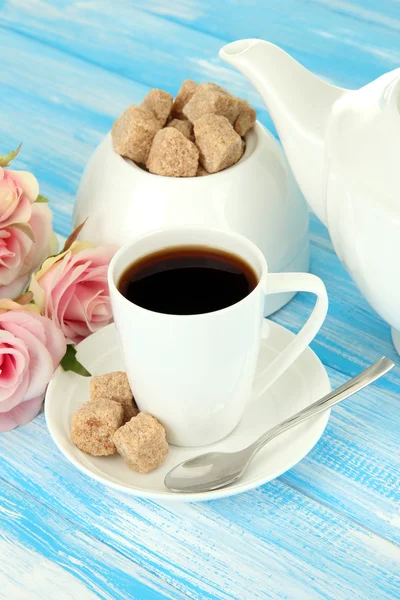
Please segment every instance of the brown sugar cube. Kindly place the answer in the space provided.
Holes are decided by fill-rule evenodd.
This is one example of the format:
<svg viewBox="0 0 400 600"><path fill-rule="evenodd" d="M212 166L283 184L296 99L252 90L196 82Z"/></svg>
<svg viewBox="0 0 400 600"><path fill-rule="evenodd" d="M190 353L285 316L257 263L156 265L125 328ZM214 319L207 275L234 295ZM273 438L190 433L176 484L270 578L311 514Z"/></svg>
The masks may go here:
<svg viewBox="0 0 400 600"><path fill-rule="evenodd" d="M241 137L235 132L232 126L226 118L222 116L213 114L206 114L197 121L194 126L195 139L200 152L200 163L204 166L208 173L215 173L224 169L236 163L241 157L243 153L243 146Z"/></svg>
<svg viewBox="0 0 400 600"><path fill-rule="evenodd" d="M118 452L129 466L139 473L146 474L158 467L163 463L168 453L168 444L166 440L165 430L155 417L145 413L140 413L115 432L113 439Z"/></svg>
<svg viewBox="0 0 400 600"><path fill-rule="evenodd" d="M227 118L229 122L233 124L238 116L239 108L239 103L237 98L231 95L228 91L214 83L201 83L197 88L191 99L186 105L183 110L183 114L194 124L200 118L205 114L209 113L221 115Z"/></svg>
<svg viewBox="0 0 400 600"><path fill-rule="evenodd" d="M196 174L197 178L198 177L204 176L209 174L201 164L200 163Z"/></svg>
<svg viewBox="0 0 400 600"><path fill-rule="evenodd" d="M148 157L153 139L155 135L161 128L161 124L153 113L141 107L132 105L114 122L111 133L114 150L122 156L127 157L139 164L145 164Z"/></svg>
<svg viewBox="0 0 400 600"><path fill-rule="evenodd" d="M133 397L126 373L121 371L117 371L103 375L92 377L90 383L90 401L106 400L110 400L120 403L124 412L123 416L124 422L128 421L139 412Z"/></svg>
<svg viewBox="0 0 400 600"><path fill-rule="evenodd" d="M234 128L237 133L242 137L254 126L256 119L256 112L246 100L242 99L238 99L239 105L239 113L234 123Z"/></svg>
<svg viewBox="0 0 400 600"><path fill-rule="evenodd" d="M142 102L141 107L145 109L154 114L157 119L162 127L164 126L170 114L173 103L173 96L165 91L158 89L152 89L146 96Z"/></svg>
<svg viewBox="0 0 400 600"><path fill-rule="evenodd" d="M115 445L112 438L114 434L123 423L123 409L121 405L116 402L109 400L100 400L96 402L88 402L82 405L75 413L72 420L71 437L72 442L81 450L86 453L91 455L98 456L113 455L116 451Z"/></svg>
<svg viewBox="0 0 400 600"><path fill-rule="evenodd" d="M172 119L168 124L167 127L173 127L179 131L188 139L192 141L194 141L193 130L193 125L187 120L176 119Z"/></svg>
<svg viewBox="0 0 400 600"><path fill-rule="evenodd" d="M193 95L197 87L197 83L193 80L187 79L183 83L176 97L172 107L171 114L172 117L182 118L183 114L182 111L184 107Z"/></svg>
<svg viewBox="0 0 400 600"><path fill-rule="evenodd" d="M154 174L173 177L191 177L196 175L198 164L199 152L196 146L174 127L168 127L158 132L154 139L146 165L149 171Z"/></svg>

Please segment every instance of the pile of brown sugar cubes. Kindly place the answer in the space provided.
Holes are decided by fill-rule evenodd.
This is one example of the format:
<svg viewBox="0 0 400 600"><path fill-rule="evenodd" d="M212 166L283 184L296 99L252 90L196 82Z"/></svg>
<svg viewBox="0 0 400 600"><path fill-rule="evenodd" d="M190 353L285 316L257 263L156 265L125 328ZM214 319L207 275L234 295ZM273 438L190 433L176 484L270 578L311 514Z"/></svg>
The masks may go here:
<svg viewBox="0 0 400 600"><path fill-rule="evenodd" d="M123 157L127 157L143 168L154 174L171 177L189 177L200 176L216 173L233 165L242 157L245 149L245 142L243 138L254 125L256 118L256 112L247 101L234 96L225 89L214 83L205 83L199 84L189 79L184 81L175 99L167 92L153 88L147 95L140 106L132 105L115 121L111 131L114 150Z"/></svg>
<svg viewBox="0 0 400 600"><path fill-rule="evenodd" d="M152 415L139 412L133 397L126 374L122 372L114 372L104 375L92 377L90 384L90 400L81 406L75 413L72 420L71 437L73 443L82 451L93 456L105 456L114 454L118 452L129 466L139 473L146 474L158 467L163 463L168 453L168 445L164 428Z"/></svg>

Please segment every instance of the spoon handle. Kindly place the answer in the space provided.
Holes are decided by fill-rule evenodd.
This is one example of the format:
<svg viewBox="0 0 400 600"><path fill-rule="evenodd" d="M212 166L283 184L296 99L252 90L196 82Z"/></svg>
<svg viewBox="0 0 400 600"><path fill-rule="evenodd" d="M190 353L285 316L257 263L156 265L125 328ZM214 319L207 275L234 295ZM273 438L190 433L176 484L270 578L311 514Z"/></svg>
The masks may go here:
<svg viewBox="0 0 400 600"><path fill-rule="evenodd" d="M257 439L251 446L254 454L274 437L286 431L292 427L324 411L338 403L346 399L379 378L390 370L395 365L390 359L383 357L375 363L347 382L338 388L274 427Z"/></svg>

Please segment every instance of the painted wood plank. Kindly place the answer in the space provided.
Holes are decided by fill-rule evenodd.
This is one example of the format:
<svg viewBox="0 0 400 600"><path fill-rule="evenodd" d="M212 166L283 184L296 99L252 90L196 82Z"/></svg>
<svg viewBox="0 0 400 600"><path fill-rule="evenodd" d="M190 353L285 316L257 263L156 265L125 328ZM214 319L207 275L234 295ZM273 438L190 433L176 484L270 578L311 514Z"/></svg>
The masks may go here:
<svg viewBox="0 0 400 600"><path fill-rule="evenodd" d="M3 539L0 542L0 597L15 600L63 600L75 600L80 597L89 600L95 600L100 597L95 594L76 577L58 565L37 552L28 549L15 539L11 541Z"/></svg>
<svg viewBox="0 0 400 600"><path fill-rule="evenodd" d="M399 443L400 419L399 398L381 390L375 386L336 408L333 412L325 434L309 456L281 477L282 481L321 503L345 515L368 529L375 531L400 545L400 466ZM330 370L329 374L333 387L341 385L348 378Z"/></svg>
<svg viewBox="0 0 400 600"><path fill-rule="evenodd" d="M307 67L341 85L351 88L362 85L386 71L396 68L400 63L398 36L400 28L400 8L397 0L384 0L378 3L371 0L360 2L356 0L289 0L282 2L250 0L243 4L237 0L223 0L216 3L211 1L175 0L165 3L160 0L149 0L145 5L145 10L206 33L228 40L256 37L268 40L282 47L292 54Z"/></svg>
<svg viewBox="0 0 400 600"><path fill-rule="evenodd" d="M21 599L26 600L66 599L71 600L100 598L106 600L159 600L163 598L184 599L185 595L167 585L124 556L113 550L106 544L90 537L73 524L57 515L50 506L36 502L33 498L2 481L0 488L0 597L9 600Z"/></svg>
<svg viewBox="0 0 400 600"><path fill-rule="evenodd" d="M216 3L209 0L173 0L166 3L161 0L152 0L142 3L120 0L110 3L105 0L93 2L54 0L3 0L1 23L63 49L74 55L82 56L121 74L150 85L166 86L185 70L187 76L192 76L199 70L206 77L225 77L227 69L217 57L218 48L226 41L248 37L260 37L276 43L291 52L308 67L327 78L348 87L362 85L387 70L396 68L400 62L398 43L398 32L400 28L400 11L397 2L386 0L377 7L371 6L364 7L355 2L339 0L287 0L283 3L268 1L250 0L244 5L237 1L225 0ZM85 35L90 22L90 36ZM155 70L155 64L164 67Z"/></svg>
<svg viewBox="0 0 400 600"><path fill-rule="evenodd" d="M231 91L248 99L260 110L260 114L269 126L273 127L260 98L246 78L218 59L218 51L225 41L218 38L192 30L139 10L140 6L128 1L110 3L105 0L90 2L64 2L36 1L32 4L24 0L9 1L3 0L0 15L0 25L47 43L74 56L80 57L129 79L151 87L158 87L175 94L186 77L200 81L212 80L228 86ZM30 62L41 61L41 56L31 55ZM86 34L90 22L90 35Z"/></svg>
<svg viewBox="0 0 400 600"><path fill-rule="evenodd" d="M317 503L277 480L256 490L235 497L203 504L161 504L132 498L105 488L81 474L66 462L53 445L45 429L42 415L31 424L0 437L0 476L21 490L22 514L27 510L28 521L36 528L45 521L46 506L69 522L79 542L86 535L105 543L156 577L192 598L207 598L263 600L270 598L307 599L331 598L337 600L393 600L400 586L399 571L400 551L398 547ZM44 506L30 518L30 501L27 495L32 496ZM61 531L57 543L65 544L66 533ZM44 525L42 536L46 536L48 525ZM37 544L45 544L38 535ZM7 490L5 502L11 493Z"/></svg>

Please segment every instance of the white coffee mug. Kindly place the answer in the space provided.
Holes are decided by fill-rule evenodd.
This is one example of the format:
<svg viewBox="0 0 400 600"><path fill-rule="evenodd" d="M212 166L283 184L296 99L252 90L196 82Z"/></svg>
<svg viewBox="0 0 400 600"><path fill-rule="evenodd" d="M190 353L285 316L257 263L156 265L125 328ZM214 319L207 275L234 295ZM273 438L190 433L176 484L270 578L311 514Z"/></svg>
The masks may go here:
<svg viewBox="0 0 400 600"><path fill-rule="evenodd" d="M116 253L109 267L109 283L113 313L122 348L128 378L139 409L155 416L166 429L168 441L179 446L200 446L213 443L225 437L238 425L256 383L257 396L263 392L287 369L309 344L318 332L326 316L328 305L327 293L323 282L316 276L304 273L269 274L264 254L243 235L200 226L182 226L151 232L125 245ZM175 315L153 312L130 302L118 290L118 282L125 269L140 258L158 250L177 246L205 246L231 253L246 261L258 275L258 283L251 293L240 301L222 310L198 315ZM304 291L316 294L317 301L310 317L296 337L254 382L261 339L265 294ZM263 331L263 337L269 333L267 326Z"/></svg>

